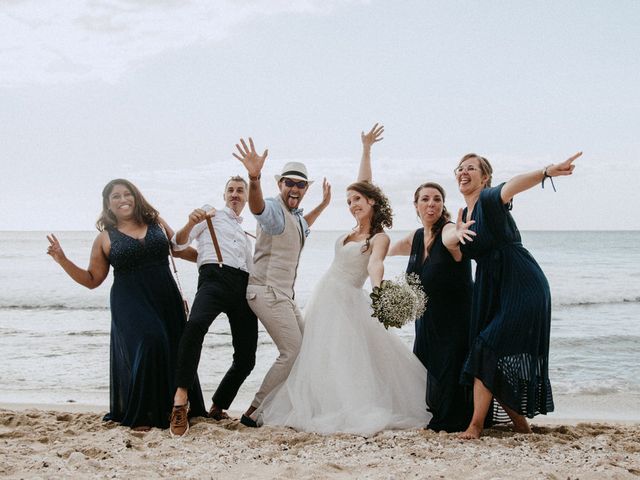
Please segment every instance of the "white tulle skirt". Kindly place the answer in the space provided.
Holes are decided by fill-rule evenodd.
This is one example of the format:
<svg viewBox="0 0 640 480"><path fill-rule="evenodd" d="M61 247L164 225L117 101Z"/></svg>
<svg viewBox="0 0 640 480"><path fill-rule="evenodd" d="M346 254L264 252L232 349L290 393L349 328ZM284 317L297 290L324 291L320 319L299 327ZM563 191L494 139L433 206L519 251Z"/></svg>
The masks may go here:
<svg viewBox="0 0 640 480"><path fill-rule="evenodd" d="M288 379L268 395L258 411L258 420L265 424L289 426L299 430L326 434L340 432L368 435L387 429L405 429L426 427L431 415L426 411L426 369L410 350L392 330L386 330L371 314L370 299L365 291L342 279L340 275L330 269L319 282L304 312L305 326L301 350Z"/></svg>

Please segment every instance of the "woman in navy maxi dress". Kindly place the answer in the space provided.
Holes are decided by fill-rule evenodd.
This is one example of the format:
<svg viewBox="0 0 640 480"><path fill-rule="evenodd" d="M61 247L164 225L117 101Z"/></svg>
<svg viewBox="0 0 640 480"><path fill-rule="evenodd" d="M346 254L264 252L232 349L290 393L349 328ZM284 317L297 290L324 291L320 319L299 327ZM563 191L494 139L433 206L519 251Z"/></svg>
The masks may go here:
<svg viewBox="0 0 640 480"><path fill-rule="evenodd" d="M423 226L392 246L388 255L410 255L406 273L415 273L420 279L423 289L428 297L427 307L423 315L416 320L415 329L414 353L427 369L426 402L432 417L426 428L438 431L456 432L464 430L471 419L472 405L470 389L460 384L459 380L463 364L467 356L472 292L471 264L469 259L462 259L458 246L451 253L442 242L443 230L454 231L454 225L449 221L450 217L444 205L445 192L439 184L428 182L419 186L414 194L414 206Z"/></svg>
<svg viewBox="0 0 640 480"><path fill-rule="evenodd" d="M469 354L464 366L461 381L474 387L474 415L462 438L478 438L484 426L496 420L500 410L493 400L497 401L510 417L517 432L531 432L530 428L525 418L553 411L554 406L548 374L549 341L551 312L551 300L548 282L534 258L522 245L519 231L510 213L513 197L550 177L571 174L578 154L564 162L530 173L520 175L494 188L490 187L492 168L487 160L475 154L467 154L461 161L456 171L456 180L468 206L459 215L457 228L470 228L475 234L470 242L462 241L461 250L466 258L474 258L477 264L473 296Z"/></svg>
<svg viewBox="0 0 640 480"><path fill-rule="evenodd" d="M171 231L147 202L134 185L122 178L109 182L103 191L103 211L98 223L100 233L94 242L89 266L85 271L68 260L54 235L48 236L50 244L48 252L75 281L91 289L99 286L107 276L110 265L114 267L114 279L110 297L112 319L110 349L110 411L104 418L133 428L168 427L175 385L174 374L178 344L186 322L182 299L168 265L169 245L164 229L171 235ZM190 394L192 415L207 415L197 379Z"/></svg>

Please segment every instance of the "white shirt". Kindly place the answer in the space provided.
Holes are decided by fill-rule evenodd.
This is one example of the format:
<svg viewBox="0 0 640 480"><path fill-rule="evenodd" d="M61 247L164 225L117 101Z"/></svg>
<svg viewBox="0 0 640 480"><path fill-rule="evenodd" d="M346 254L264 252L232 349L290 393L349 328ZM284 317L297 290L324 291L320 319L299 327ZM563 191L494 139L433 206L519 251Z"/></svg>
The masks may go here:
<svg viewBox="0 0 640 480"><path fill-rule="evenodd" d="M242 217L238 216L229 208L225 206L222 210L217 210L212 222L220 248L224 265L240 269L246 272L250 272L253 264L252 259L252 245L241 226ZM175 233L171 241L177 251L186 249L195 239L197 243L197 262L198 268L204 264L218 263L216 252L205 220L195 226L190 232L188 244L177 245ZM206 211L213 209L209 205L205 205L201 208Z"/></svg>

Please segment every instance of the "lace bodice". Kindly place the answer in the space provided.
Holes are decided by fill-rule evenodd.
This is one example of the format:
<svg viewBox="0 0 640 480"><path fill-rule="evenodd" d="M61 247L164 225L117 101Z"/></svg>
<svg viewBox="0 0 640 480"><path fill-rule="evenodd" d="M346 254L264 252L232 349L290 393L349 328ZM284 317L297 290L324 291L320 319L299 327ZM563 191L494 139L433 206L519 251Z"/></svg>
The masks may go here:
<svg viewBox="0 0 640 480"><path fill-rule="evenodd" d="M343 243L348 234L343 234L336 241L334 250L335 254L334 259L330 267L328 272L336 277L336 280L344 282L357 288L362 288L368 276L367 268L371 251L370 247L364 254L362 251L365 241Z"/></svg>

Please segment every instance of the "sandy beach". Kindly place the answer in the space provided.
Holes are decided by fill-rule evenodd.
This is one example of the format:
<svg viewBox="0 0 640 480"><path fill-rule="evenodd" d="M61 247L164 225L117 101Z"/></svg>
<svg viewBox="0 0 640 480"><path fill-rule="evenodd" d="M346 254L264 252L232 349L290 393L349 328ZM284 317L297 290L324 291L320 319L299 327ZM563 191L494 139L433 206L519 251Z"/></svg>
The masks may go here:
<svg viewBox="0 0 640 480"><path fill-rule="evenodd" d="M96 408L77 405L31 408L27 406L5 405L0 410L0 475L4 478L155 478L159 477L247 479L251 478L330 479L353 478L373 479L436 478L459 479L502 478L546 478L551 479L640 478L640 423L534 423L532 435L513 434L507 426L488 430L481 440L463 442L451 434L422 431L385 431L369 438L340 434L325 436L272 427L252 429L243 426L236 420L218 422L204 418L194 419L188 436L173 440L167 431L155 429L144 433L102 421L102 414Z"/></svg>

